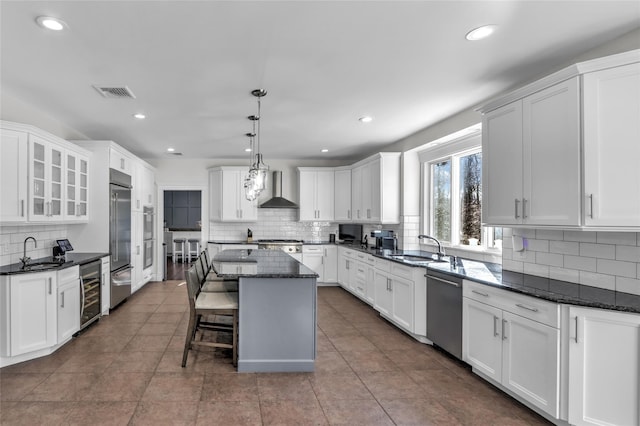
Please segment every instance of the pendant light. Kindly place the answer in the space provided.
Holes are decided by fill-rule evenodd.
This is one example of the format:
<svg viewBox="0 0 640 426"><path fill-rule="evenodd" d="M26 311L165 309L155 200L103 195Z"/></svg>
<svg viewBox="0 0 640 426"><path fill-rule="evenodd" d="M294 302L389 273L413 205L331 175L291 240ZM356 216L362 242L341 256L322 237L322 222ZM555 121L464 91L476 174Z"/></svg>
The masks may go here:
<svg viewBox="0 0 640 426"><path fill-rule="evenodd" d="M257 98L258 110L257 115L253 115L248 117L253 123L253 130L251 138L252 144L252 152L255 152L255 161L250 164L249 171L244 183L246 198L251 201L255 200L266 187L267 179L269 170L269 166L264 163L261 151L260 140L261 135L260 128L261 98L267 95L266 90L260 89L256 89L250 93Z"/></svg>

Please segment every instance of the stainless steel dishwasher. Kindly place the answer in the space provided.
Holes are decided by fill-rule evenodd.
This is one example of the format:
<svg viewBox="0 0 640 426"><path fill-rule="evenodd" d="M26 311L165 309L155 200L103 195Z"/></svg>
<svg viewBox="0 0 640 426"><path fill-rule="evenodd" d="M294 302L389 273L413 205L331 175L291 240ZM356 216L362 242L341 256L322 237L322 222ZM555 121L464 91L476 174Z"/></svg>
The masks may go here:
<svg viewBox="0 0 640 426"><path fill-rule="evenodd" d="M427 338L440 348L460 359L462 358L462 279L428 269L426 276L427 280Z"/></svg>

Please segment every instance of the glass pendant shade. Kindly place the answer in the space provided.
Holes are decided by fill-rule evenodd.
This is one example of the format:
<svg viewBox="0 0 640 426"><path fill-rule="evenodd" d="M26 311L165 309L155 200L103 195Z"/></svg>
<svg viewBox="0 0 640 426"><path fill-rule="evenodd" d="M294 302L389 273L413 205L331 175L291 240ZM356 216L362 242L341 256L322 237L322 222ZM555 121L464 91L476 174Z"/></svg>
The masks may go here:
<svg viewBox="0 0 640 426"><path fill-rule="evenodd" d="M258 115L249 116L248 118L253 121L253 132L246 135L250 137L251 152L256 152L254 162L250 163L250 167L247 175L244 181L245 196L247 200L252 201L259 197L260 193L266 188L269 168L263 161L262 155L260 151L260 135L259 124L261 106L260 99L266 95L266 90L258 89L251 92L258 100ZM256 132L256 122L258 126L258 130Z"/></svg>

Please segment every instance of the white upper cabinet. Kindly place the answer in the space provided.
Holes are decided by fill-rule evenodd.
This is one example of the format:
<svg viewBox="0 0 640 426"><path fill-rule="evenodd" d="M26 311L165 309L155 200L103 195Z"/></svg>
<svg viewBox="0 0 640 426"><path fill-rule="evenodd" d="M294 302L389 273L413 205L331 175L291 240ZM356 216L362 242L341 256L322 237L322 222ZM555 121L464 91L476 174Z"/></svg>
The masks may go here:
<svg viewBox="0 0 640 426"><path fill-rule="evenodd" d="M302 168L298 168L300 195L300 221L330 221L334 220L334 170L330 168Z"/></svg>
<svg viewBox="0 0 640 426"><path fill-rule="evenodd" d="M1 146L0 155L0 176L2 188L2 203L0 203L0 222L31 222L35 223L52 222L64 223L75 222L87 222L89 218L89 186L90 152L76 145L29 125L0 121Z"/></svg>
<svg viewBox="0 0 640 426"><path fill-rule="evenodd" d="M351 200L352 193L351 192L352 187L351 180L351 169L345 169L343 170L335 170L334 177L334 220L339 221L349 221L352 219Z"/></svg>
<svg viewBox="0 0 640 426"><path fill-rule="evenodd" d="M109 160L109 167L117 170L128 175L132 176L134 172L133 167L133 160L126 154L118 150L113 147L110 147Z"/></svg>
<svg viewBox="0 0 640 426"><path fill-rule="evenodd" d="M585 221L586 226L610 227L625 226L640 227L640 115L640 63L628 65L585 74L583 83L584 91L584 153Z"/></svg>
<svg viewBox="0 0 640 426"><path fill-rule="evenodd" d="M0 204L0 222L25 222L27 219L27 199L28 159L27 154L28 136L28 132L5 129L0 129L0 185L2 188L2 201Z"/></svg>
<svg viewBox="0 0 640 426"><path fill-rule="evenodd" d="M359 222L390 224L399 223L400 219L400 152L378 153L353 166L351 177L352 211L352 220Z"/></svg>
<svg viewBox="0 0 640 426"><path fill-rule="evenodd" d="M483 221L488 224L505 225L557 225L578 226L580 222L580 145L578 76L487 113L483 120Z"/></svg>
<svg viewBox="0 0 640 426"><path fill-rule="evenodd" d="M66 202L64 206L65 221L85 221L88 219L89 209L88 197L89 187L89 162L87 157L67 151L66 156Z"/></svg>
<svg viewBox="0 0 640 426"><path fill-rule="evenodd" d="M36 135L29 135L29 158L30 162L29 179L29 186L31 190L29 200L29 220L34 221L61 221L63 217L63 203L64 149Z"/></svg>
<svg viewBox="0 0 640 426"><path fill-rule="evenodd" d="M154 194L155 190L155 174L153 169L145 163L140 160L136 160L132 165L133 170L132 207L133 211L142 211L144 206L153 206L155 203L155 198Z"/></svg>
<svg viewBox="0 0 640 426"><path fill-rule="evenodd" d="M483 107L483 223L488 225L577 227L625 230L637 230L640 226L640 192L629 189L640 187L640 169L637 165L640 154L640 77L640 49L574 65L499 98Z"/></svg>
<svg viewBox="0 0 640 426"><path fill-rule="evenodd" d="M246 200L243 184L243 180L246 173L246 168L240 167L228 167L216 167L209 170L210 212L210 217L214 220L219 221L242 222L257 222L258 214L257 200L252 201Z"/></svg>

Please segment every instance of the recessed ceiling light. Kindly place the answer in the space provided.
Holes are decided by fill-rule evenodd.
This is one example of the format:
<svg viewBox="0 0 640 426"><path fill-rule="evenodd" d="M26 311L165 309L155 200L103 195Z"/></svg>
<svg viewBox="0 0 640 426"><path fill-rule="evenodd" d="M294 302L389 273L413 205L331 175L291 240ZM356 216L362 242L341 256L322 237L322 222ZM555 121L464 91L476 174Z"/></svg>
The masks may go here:
<svg viewBox="0 0 640 426"><path fill-rule="evenodd" d="M136 118L136 119L140 119L141 120L146 118L146 115L141 113L137 113L132 116Z"/></svg>
<svg viewBox="0 0 640 426"><path fill-rule="evenodd" d="M360 121L364 123L368 123L372 121L374 119L370 116L362 116L364 117L360 117L359 120Z"/></svg>
<svg viewBox="0 0 640 426"><path fill-rule="evenodd" d="M330 150L326 149L321 149L322 154L323 153L326 153Z"/></svg>
<svg viewBox="0 0 640 426"><path fill-rule="evenodd" d="M253 150L250 148L245 148L244 152L245 151L246 152L250 152Z"/></svg>
<svg viewBox="0 0 640 426"><path fill-rule="evenodd" d="M173 152L176 150L173 148L167 148L167 152Z"/></svg>
<svg viewBox="0 0 640 426"><path fill-rule="evenodd" d="M474 29L468 32L465 36L467 40L472 41L477 41L485 38L491 35L495 30L497 26L495 25L486 25Z"/></svg>
<svg viewBox="0 0 640 426"><path fill-rule="evenodd" d="M36 19L37 23L44 28L51 30L58 31L62 30L68 25L62 21L56 18L44 16L41 16Z"/></svg>

